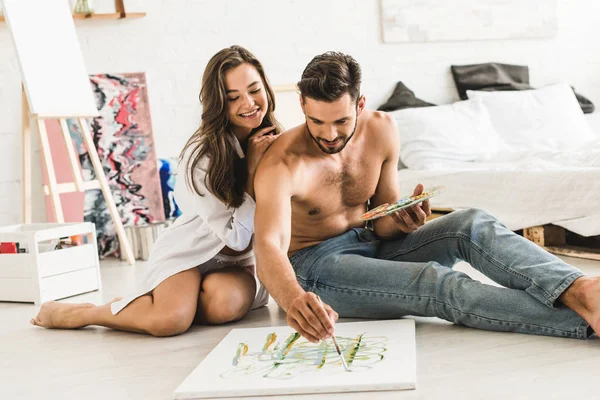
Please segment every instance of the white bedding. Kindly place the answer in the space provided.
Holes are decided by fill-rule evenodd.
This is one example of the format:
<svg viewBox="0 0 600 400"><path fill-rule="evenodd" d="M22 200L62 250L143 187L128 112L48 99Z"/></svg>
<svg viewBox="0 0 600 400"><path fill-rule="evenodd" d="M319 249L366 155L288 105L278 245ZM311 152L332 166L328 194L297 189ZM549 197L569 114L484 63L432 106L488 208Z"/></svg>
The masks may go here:
<svg viewBox="0 0 600 400"><path fill-rule="evenodd" d="M600 138L594 141L575 148L558 151L551 150L531 152L532 151L522 152L498 153L488 160L484 162L445 163L443 166L448 169L489 170L505 170L509 171L530 170L546 171L575 170L600 170Z"/></svg>
<svg viewBox="0 0 600 400"><path fill-rule="evenodd" d="M426 186L445 185L448 190L431 201L433 206L457 209L472 207L486 209L512 230L552 223L584 236L600 235L600 113L583 114L570 87L564 83L530 91L488 92L471 92L485 104L485 113L470 100L446 106L430 107L419 110L402 110L391 113L398 123L401 140L401 163L409 168L399 170L399 178L402 194L410 195L418 182ZM501 140L499 146L491 146L489 138L493 136L490 125ZM489 149L496 150L484 157L475 156Z"/></svg>
<svg viewBox="0 0 600 400"><path fill-rule="evenodd" d="M561 152L516 153L504 154L486 162L459 163L459 162L430 165L427 170L400 169L399 180L403 196L410 194L417 183L423 183L426 187L444 184L447 188L443 194L431 200L432 206L456 209L476 207L489 211L512 230L552 223L584 236L600 235L600 139L584 147Z"/></svg>

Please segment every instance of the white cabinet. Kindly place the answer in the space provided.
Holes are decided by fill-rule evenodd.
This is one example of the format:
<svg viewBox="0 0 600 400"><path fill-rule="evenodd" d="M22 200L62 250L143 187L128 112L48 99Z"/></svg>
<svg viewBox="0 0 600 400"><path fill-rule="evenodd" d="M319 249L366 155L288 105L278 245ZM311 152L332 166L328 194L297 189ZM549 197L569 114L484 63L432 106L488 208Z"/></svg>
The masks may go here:
<svg viewBox="0 0 600 400"><path fill-rule="evenodd" d="M44 224L29 224L13 225L0 228L0 242L18 242L19 246L27 248L27 253L11 254L0 254L0 301L31 302L38 304L51 300L59 299L101 289L98 253L96 243L95 226L91 223L68 223L64 224L46 223ZM40 252L39 243L82 234L85 238L84 244L77 246L45 252Z"/></svg>

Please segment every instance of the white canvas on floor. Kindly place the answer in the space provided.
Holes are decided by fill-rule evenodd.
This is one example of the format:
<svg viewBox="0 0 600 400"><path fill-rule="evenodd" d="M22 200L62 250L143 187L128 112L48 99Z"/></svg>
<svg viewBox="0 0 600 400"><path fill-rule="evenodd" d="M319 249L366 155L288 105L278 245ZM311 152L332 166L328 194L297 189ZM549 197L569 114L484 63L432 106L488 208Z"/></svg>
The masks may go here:
<svg viewBox="0 0 600 400"><path fill-rule="evenodd" d="M187 399L225 397L370 391L415 389L416 385L416 352L414 319L339 323L335 327L335 334L343 355L351 371L345 371L331 339L314 345L286 326L244 329L233 329L198 366L175 391L174 399Z"/></svg>

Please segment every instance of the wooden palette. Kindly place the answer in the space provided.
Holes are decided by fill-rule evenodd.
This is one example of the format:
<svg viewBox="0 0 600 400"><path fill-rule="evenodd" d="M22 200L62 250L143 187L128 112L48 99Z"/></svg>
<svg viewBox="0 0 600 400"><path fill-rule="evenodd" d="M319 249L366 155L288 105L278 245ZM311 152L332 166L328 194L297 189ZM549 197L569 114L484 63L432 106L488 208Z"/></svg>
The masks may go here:
<svg viewBox="0 0 600 400"><path fill-rule="evenodd" d="M360 219L364 221L372 220L380 218L424 201L441 193L446 189L445 186L436 186L427 189L419 195L402 198L396 202L391 204L385 203L363 214Z"/></svg>

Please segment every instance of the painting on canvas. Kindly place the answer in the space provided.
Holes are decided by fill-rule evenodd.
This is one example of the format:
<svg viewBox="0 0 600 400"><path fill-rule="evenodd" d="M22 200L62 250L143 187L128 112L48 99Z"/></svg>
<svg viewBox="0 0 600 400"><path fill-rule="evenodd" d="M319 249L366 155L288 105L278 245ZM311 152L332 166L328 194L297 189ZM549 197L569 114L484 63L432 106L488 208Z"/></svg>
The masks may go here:
<svg viewBox="0 0 600 400"><path fill-rule="evenodd" d="M145 75L144 73L127 73L123 74L98 74L89 76L100 116L89 121L92 135L118 210L124 226L138 226L165 220L158 166L153 137ZM102 193L99 189L85 191L83 210L79 204L79 199L71 205L68 201L62 205L66 209L73 205L82 213L81 218L96 225L99 252L101 256L118 255L119 241ZM76 120L66 120L78 153L84 180L96 179L93 168L82 140L80 128ZM54 158L54 165L61 164L60 160ZM78 219L79 215L70 218ZM49 221L52 214L48 213ZM47 207L50 201L47 197Z"/></svg>
<svg viewBox="0 0 600 400"><path fill-rule="evenodd" d="M331 340L313 344L288 327L233 329L184 381L175 391L175 399L186 399L243 396L258 396L275 395L412 389L416 388L415 320L404 319L400 320L336 323L336 337L344 358L349 367L349 371L345 370Z"/></svg>
<svg viewBox="0 0 600 400"><path fill-rule="evenodd" d="M556 36L558 29L557 0L481 0L477 1L467 0L381 0L381 24L384 43L408 42L456 41L469 40L541 38L551 38Z"/></svg>

